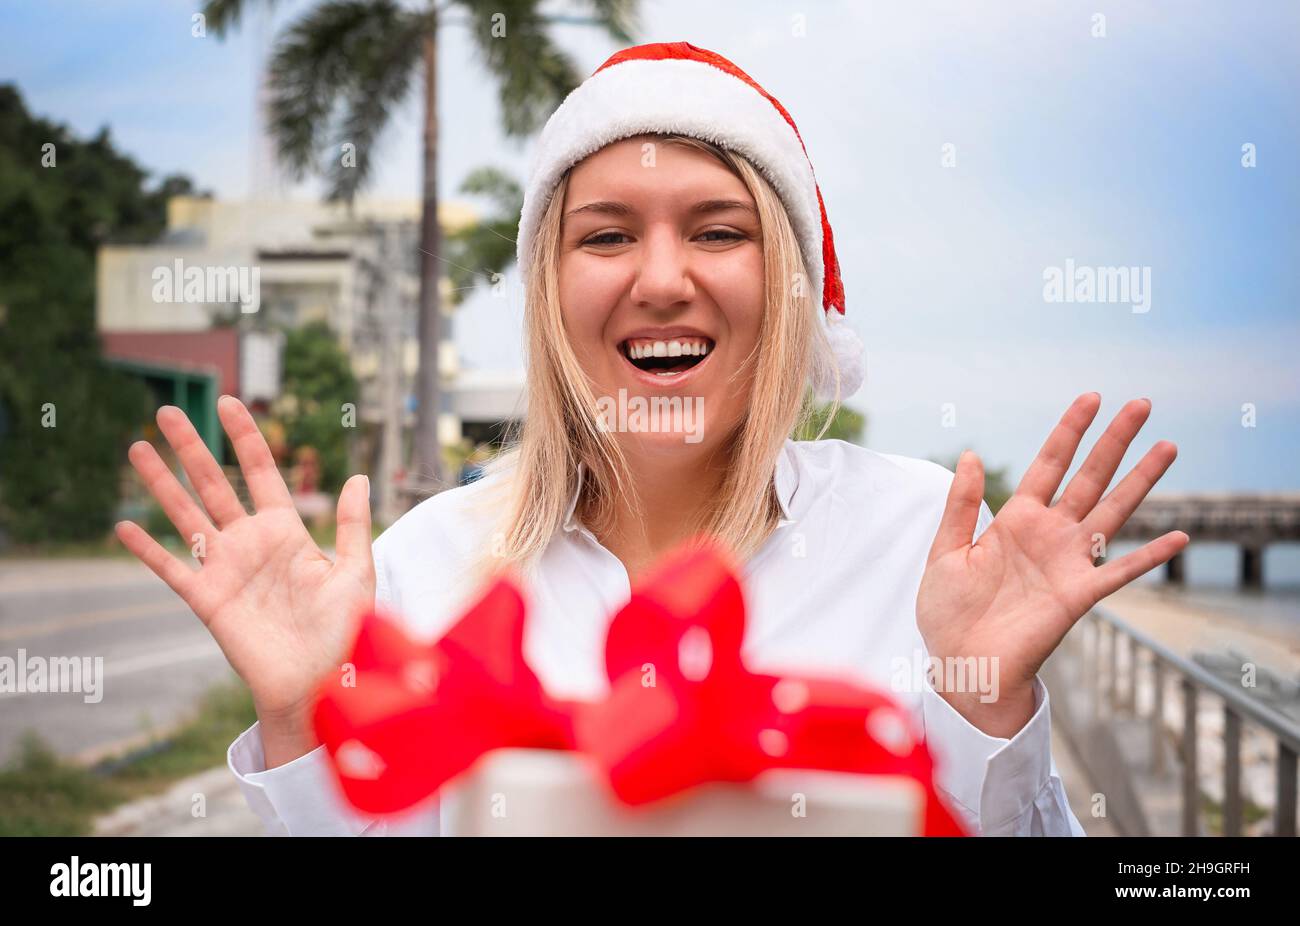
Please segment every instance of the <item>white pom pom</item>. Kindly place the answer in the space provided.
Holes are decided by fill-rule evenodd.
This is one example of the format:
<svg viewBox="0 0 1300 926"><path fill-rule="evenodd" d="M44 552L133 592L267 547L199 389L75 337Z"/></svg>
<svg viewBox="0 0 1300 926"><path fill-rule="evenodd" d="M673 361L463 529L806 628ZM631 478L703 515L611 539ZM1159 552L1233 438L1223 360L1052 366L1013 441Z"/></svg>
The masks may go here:
<svg viewBox="0 0 1300 926"><path fill-rule="evenodd" d="M863 343L855 331L843 321L839 312L833 309L826 312L827 336L832 356L822 358L814 364L812 383L817 401L826 403L836 399L836 378L838 370L838 397L841 401L857 392L865 379L865 353Z"/></svg>

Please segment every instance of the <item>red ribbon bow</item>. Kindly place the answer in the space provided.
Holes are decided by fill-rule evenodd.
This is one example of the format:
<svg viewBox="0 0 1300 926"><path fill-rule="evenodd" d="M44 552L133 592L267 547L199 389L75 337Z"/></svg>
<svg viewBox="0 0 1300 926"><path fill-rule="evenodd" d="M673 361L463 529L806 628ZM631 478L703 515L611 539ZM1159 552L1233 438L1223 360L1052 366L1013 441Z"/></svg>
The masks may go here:
<svg viewBox="0 0 1300 926"><path fill-rule="evenodd" d="M412 642L394 622L373 611L364 617L347 673L320 686L314 717L317 736L326 747L346 799L361 811L377 814L399 812L429 796L492 749L516 747L578 750L593 756L615 794L627 804L644 804L710 781L747 782L766 769L793 768L909 777L925 789L924 835L964 835L963 830L934 790L932 758L902 709L884 694L832 678L754 674L741 660L745 613L742 591L729 557L715 544L695 542L669 555L636 586L630 600L610 622L606 643L607 696L599 702L566 702L550 698L522 656L525 604L515 584L499 578L437 644Z"/></svg>

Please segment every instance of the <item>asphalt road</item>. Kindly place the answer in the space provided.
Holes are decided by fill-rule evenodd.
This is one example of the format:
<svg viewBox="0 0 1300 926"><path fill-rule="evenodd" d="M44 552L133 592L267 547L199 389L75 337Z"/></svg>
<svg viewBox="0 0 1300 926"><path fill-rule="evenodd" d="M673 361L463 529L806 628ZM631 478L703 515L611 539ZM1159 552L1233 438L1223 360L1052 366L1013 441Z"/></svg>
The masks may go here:
<svg viewBox="0 0 1300 926"><path fill-rule="evenodd" d="M144 566L133 559L84 559L0 560L0 660L11 659L15 668L22 649L30 664L33 657L102 657L101 700L88 704L85 693L8 691L0 668L0 765L12 759L23 731L33 729L61 755L83 757L137 740L145 733L167 729L193 711L200 695L213 685L236 678L215 642L185 604Z"/></svg>

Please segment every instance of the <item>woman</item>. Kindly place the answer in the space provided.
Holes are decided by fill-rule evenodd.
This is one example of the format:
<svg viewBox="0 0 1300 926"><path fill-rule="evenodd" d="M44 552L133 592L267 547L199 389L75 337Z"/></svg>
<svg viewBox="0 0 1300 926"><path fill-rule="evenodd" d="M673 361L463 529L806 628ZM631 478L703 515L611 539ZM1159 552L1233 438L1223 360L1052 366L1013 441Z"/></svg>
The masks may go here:
<svg viewBox="0 0 1300 926"><path fill-rule="evenodd" d="M488 573L507 566L522 570L531 601L524 653L548 690L558 697L593 698L603 691L602 647L607 618L627 599L630 582L661 554L701 529L721 537L743 560L750 611L744 657L754 671L828 671L887 688L913 711L938 762L937 784L973 832L989 834L1081 834L1050 756L1048 695L1036 672L1071 627L1096 601L1179 552L1189 538L1174 531L1113 562L1094 567L1094 544L1116 532L1176 457L1173 444L1159 441L1107 497L1101 498L1151 407L1145 399L1125 404L1054 505L1053 498L1101 401L1094 392L1074 400L996 519L984 504L982 463L966 451L952 474L936 464L831 441L796 442L787 439L805 408L807 385L834 399L855 389L861 362L837 318L845 305L829 222L800 138L786 110L727 59L683 42L630 48L614 56L564 102L540 137L520 225L519 262L526 285L529 411L518 445L482 479L423 501L371 544L367 479L350 478L338 502L337 560L331 563L305 532L254 422L239 401L223 396L217 410L243 469L257 513L248 516L183 413L165 406L157 417L207 511L198 507L145 441L131 446L130 458L183 537L208 536L202 569L192 572L129 521L118 525L119 538L192 606L252 691L259 722L231 745L230 763L251 805L272 830L292 834L438 832L437 802L398 822L364 820L341 806L308 720L314 686L345 658L357 614L378 598L429 640L445 631ZM922 669L976 665L978 683L956 684Z"/></svg>

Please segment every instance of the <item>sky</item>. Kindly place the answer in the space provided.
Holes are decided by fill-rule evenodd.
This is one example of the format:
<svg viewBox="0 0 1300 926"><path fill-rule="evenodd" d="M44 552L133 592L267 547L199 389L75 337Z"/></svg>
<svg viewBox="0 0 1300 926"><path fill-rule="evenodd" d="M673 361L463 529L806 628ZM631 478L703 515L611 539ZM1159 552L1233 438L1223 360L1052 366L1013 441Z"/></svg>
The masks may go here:
<svg viewBox="0 0 1300 926"><path fill-rule="evenodd" d="M1180 456L1159 486L1166 490L1300 490L1300 54L1300 4L1276 0L1242 3L691 2L642 0L639 41L688 41L730 57L782 101L799 125L824 196L844 273L848 319L867 345L867 384L849 403L868 415L866 445L885 452L950 460L968 446L1017 481L1072 398L1088 390L1101 392L1103 405L1077 461L1127 399L1149 396L1154 412L1121 467L1124 473L1160 438L1178 443ZM15 81L32 111L89 135L107 124L116 144L159 176L180 171L223 198L243 198L254 187L257 67L277 33L313 4L308 0L280 0L272 17L253 16L225 40L190 35L198 0L0 1L0 81ZM450 197L473 168L490 163L524 177L531 143L504 139L495 94L462 25L441 30L441 190ZM520 305L484 296L469 300L456 321L457 342L467 367L504 371L521 365ZM1044 299L1044 273L1073 265L1150 268L1147 311L1114 302L1054 302ZM412 198L419 182L419 98L413 94L386 134L370 194ZM617 48L591 27L559 26L554 35L586 74ZM317 196L320 184L309 180L292 195ZM1243 167L1243 145L1253 145L1255 167ZM1253 409L1254 427L1243 427L1243 405Z"/></svg>

